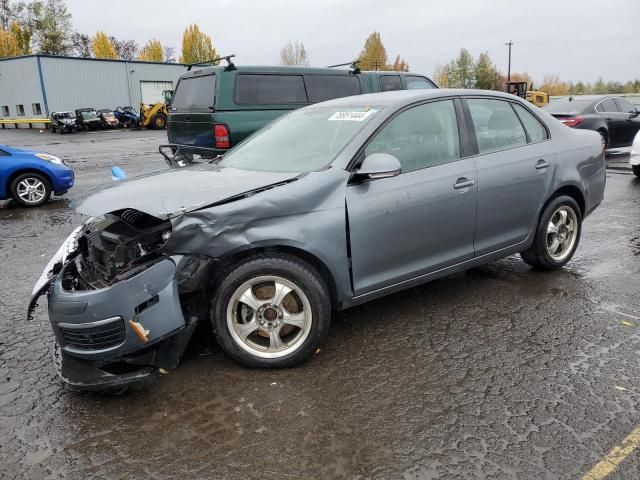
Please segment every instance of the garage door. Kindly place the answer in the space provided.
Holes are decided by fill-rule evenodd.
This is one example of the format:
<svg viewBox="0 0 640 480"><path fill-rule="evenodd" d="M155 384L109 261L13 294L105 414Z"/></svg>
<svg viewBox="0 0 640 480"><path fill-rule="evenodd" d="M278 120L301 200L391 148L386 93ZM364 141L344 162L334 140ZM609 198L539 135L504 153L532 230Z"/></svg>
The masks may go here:
<svg viewBox="0 0 640 480"><path fill-rule="evenodd" d="M146 104L152 104L160 102L164 102L163 91L168 90L173 90L172 82L162 81L140 81L141 94L142 102Z"/></svg>

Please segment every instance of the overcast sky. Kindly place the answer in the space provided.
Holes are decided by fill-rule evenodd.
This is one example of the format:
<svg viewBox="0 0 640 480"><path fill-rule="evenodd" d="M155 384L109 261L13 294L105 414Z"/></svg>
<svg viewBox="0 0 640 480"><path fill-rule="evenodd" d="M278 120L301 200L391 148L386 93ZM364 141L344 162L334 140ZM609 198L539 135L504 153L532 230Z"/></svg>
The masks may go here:
<svg viewBox="0 0 640 480"><path fill-rule="evenodd" d="M624 81L640 77L640 0L542 0L526 1L504 0L291 0L110 0L103 2L67 0L76 30L93 35L99 28L119 38L132 39L143 45L149 38L158 38L164 45L173 46L179 54L182 32L187 24L196 23L210 36L219 54L237 54L236 62L243 64L278 64L280 48L290 39L304 42L313 67L350 61L360 53L365 39L373 31L380 31L391 62L397 53L409 62L412 71L431 75L435 65L450 61L463 46L475 56L484 51L488 52L501 71L507 71L507 41L513 40L512 71L528 71L539 83L546 73L557 73L565 80L595 81L600 75L606 80Z"/></svg>

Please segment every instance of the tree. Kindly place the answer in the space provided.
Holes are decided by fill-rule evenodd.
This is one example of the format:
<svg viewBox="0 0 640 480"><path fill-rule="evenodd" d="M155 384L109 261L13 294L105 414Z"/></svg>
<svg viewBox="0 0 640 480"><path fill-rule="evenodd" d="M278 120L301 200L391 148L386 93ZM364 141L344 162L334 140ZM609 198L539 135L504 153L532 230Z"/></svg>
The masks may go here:
<svg viewBox="0 0 640 480"><path fill-rule="evenodd" d="M76 57L89 58L91 57L93 51L91 38L86 34L75 32L71 35L71 54Z"/></svg>
<svg viewBox="0 0 640 480"><path fill-rule="evenodd" d="M0 29L5 31L9 30L12 24L16 19L16 7L11 4L11 0L0 0Z"/></svg>
<svg viewBox="0 0 640 480"><path fill-rule="evenodd" d="M449 64L449 87L454 88L474 88L475 84L475 63L473 57L468 50L462 47L458 56L458 57Z"/></svg>
<svg viewBox="0 0 640 480"><path fill-rule="evenodd" d="M197 24L187 26L183 33L181 53L179 60L180 63L191 64L205 62L213 59L217 57L216 49L213 47L211 38L203 32L201 32Z"/></svg>
<svg viewBox="0 0 640 480"><path fill-rule="evenodd" d="M4 29L0 29L0 58L7 57L11 57L19 55L19 47L16 38L12 32Z"/></svg>
<svg viewBox="0 0 640 480"><path fill-rule="evenodd" d="M600 76L597 81L594 84L592 90L594 94L603 94L607 93L606 90L606 85L603 80Z"/></svg>
<svg viewBox="0 0 640 480"><path fill-rule="evenodd" d="M31 32L28 26L23 27L19 25L17 21L13 21L11 28L11 32L14 36L18 45L19 55L27 55L31 54Z"/></svg>
<svg viewBox="0 0 640 480"><path fill-rule="evenodd" d="M566 95L569 93L566 83L561 81L559 74L555 73L556 74L546 74L541 85L540 84L539 90L546 92L550 95Z"/></svg>
<svg viewBox="0 0 640 480"><path fill-rule="evenodd" d="M119 58L123 60L134 60L138 51L138 45L136 41L132 40L118 40L115 36L110 36L109 39L111 43L116 51Z"/></svg>
<svg viewBox="0 0 640 480"><path fill-rule="evenodd" d="M358 57L359 63L359 67L363 70L387 70L388 67L387 62L387 52L382 42L380 32L373 32L366 40L363 49Z"/></svg>
<svg viewBox="0 0 640 480"><path fill-rule="evenodd" d="M499 79L499 74L487 51L484 53L480 54L474 68L475 84L475 88L489 90L493 90L498 87Z"/></svg>
<svg viewBox="0 0 640 480"><path fill-rule="evenodd" d="M393 64L390 66L390 70L396 71L407 72L409 71L409 65L405 60L400 57L400 55L397 55L395 59Z"/></svg>
<svg viewBox="0 0 640 480"><path fill-rule="evenodd" d="M309 61L307 53L303 43L298 41L293 42L289 41L281 50L280 54L281 64L289 66L309 66Z"/></svg>
<svg viewBox="0 0 640 480"><path fill-rule="evenodd" d="M433 77L437 84L442 88L449 88L449 65L437 64L434 70Z"/></svg>
<svg viewBox="0 0 640 480"><path fill-rule="evenodd" d="M95 58L115 59L119 58L118 54L114 46L111 42L108 36L102 31L98 31L95 36L92 40L92 48Z"/></svg>
<svg viewBox="0 0 640 480"><path fill-rule="evenodd" d="M70 39L71 21L71 15L67 10L64 0L46 0L44 3L34 2L33 7L33 12L35 16L35 28L34 35L39 53L58 55L65 55L70 53L72 48Z"/></svg>
<svg viewBox="0 0 640 480"><path fill-rule="evenodd" d="M163 47L160 41L155 39L153 39L148 41L146 45L141 49L138 59L142 61L159 62L164 62L164 52Z"/></svg>

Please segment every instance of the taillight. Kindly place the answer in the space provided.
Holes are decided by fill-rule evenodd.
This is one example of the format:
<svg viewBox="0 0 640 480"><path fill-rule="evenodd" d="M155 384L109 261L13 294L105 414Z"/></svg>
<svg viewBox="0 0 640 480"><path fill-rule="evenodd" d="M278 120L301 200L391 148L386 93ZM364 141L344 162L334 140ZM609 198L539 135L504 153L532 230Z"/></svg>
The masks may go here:
<svg viewBox="0 0 640 480"><path fill-rule="evenodd" d="M584 119L585 118L577 116L575 117L564 118L560 119L561 122L570 127L575 127L583 123Z"/></svg>
<svg viewBox="0 0 640 480"><path fill-rule="evenodd" d="M230 148L229 130L227 126L223 124L214 124L213 130L215 142L215 148L224 149Z"/></svg>

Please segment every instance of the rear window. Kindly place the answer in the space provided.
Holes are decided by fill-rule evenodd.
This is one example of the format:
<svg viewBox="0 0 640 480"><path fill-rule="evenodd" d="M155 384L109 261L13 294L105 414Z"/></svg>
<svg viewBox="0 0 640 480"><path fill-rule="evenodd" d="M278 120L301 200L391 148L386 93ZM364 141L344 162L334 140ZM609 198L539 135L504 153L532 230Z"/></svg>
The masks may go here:
<svg viewBox="0 0 640 480"><path fill-rule="evenodd" d="M309 101L314 103L337 98L361 94L360 83L357 77L344 75L306 75L305 80Z"/></svg>
<svg viewBox="0 0 640 480"><path fill-rule="evenodd" d="M405 78L408 90L419 89L432 89L437 88L433 83L426 78L420 76L407 75Z"/></svg>
<svg viewBox="0 0 640 480"><path fill-rule="evenodd" d="M178 108L199 107L204 108L213 107L216 83L216 74L202 76L190 77L180 79L173 97L171 105L172 108Z"/></svg>
<svg viewBox="0 0 640 480"><path fill-rule="evenodd" d="M379 84L381 92L387 91L402 90L402 84L400 78L400 76L396 75L384 75L379 77Z"/></svg>
<svg viewBox="0 0 640 480"><path fill-rule="evenodd" d="M235 97L235 102L239 104L262 105L294 104L303 103L308 103L303 77L299 75L244 74L238 74L237 79Z"/></svg>

